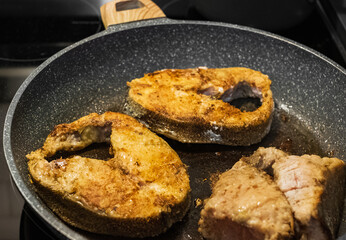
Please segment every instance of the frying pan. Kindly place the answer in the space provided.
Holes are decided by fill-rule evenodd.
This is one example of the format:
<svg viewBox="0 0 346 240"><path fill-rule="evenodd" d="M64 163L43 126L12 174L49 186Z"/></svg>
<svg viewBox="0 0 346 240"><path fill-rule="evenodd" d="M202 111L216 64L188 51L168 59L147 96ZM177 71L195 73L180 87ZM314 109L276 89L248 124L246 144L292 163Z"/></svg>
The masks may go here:
<svg viewBox="0 0 346 240"><path fill-rule="evenodd" d="M60 238L81 239L106 239L111 237L89 233L73 228L62 221L49 210L37 194L29 179L25 155L31 151L40 147L46 137L56 124L72 121L92 112L102 113L107 110L123 112L127 91L126 82L156 70L170 68L192 68L200 66L215 67L226 67L237 66L253 68L269 75L272 81L272 89L276 106L272 129L261 143L248 147L236 147L206 144L184 144L171 140L165 139L174 148L188 167L192 191L192 202L190 210L185 218L157 239L203 239L197 231L197 224L201 207L196 204L197 200L207 198L210 193L210 184L214 175L230 168L243 155L249 155L260 146L274 146L295 154L313 153L323 156L334 156L346 160L345 138L346 134L345 98L346 70L331 60L311 49L300 44L270 33L242 26L213 22L173 20L164 17L109 26L106 30L74 44L54 55L37 68L24 82L14 97L7 114L4 129L4 151L13 180L27 203L57 234ZM79 154L101 158L107 147L101 146L93 146ZM346 237L345 219L340 226L338 237ZM104 21L107 27L116 18ZM346 215L344 210L343 219Z"/></svg>

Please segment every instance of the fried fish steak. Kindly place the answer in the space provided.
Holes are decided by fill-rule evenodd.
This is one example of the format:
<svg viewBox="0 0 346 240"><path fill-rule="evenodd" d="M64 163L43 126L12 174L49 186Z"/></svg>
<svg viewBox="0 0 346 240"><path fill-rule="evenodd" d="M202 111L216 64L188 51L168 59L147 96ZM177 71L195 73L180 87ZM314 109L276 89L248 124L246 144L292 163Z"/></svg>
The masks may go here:
<svg viewBox="0 0 346 240"><path fill-rule="evenodd" d="M141 78L135 79L128 83L129 87L127 113L137 118L148 126L151 130L184 143L212 143L230 145L249 145L260 142L270 130L274 107L274 103L270 87L271 81L268 76L251 69L239 67L232 68L206 68L184 69L168 69L146 74ZM230 104L233 100L246 97L260 99L262 105L253 111L244 111Z"/></svg>
<svg viewBox="0 0 346 240"><path fill-rule="evenodd" d="M201 213L201 217L199 223L199 232L207 239L224 240L271 239L290 239L294 233L294 224L292 211L288 201L269 175L262 171L240 160L234 165L232 169L222 173L219 179L213 187L211 197L207 200Z"/></svg>
<svg viewBox="0 0 346 240"><path fill-rule="evenodd" d="M345 191L345 163L341 160L337 158L320 157L316 155L306 155L300 156L290 155L278 149L260 147L254 154L248 157L244 157L240 160L273 174L275 181L288 200L294 213L297 238L302 239L335 239L340 222L343 206Z"/></svg>
<svg viewBox="0 0 346 240"><path fill-rule="evenodd" d="M101 115L93 113L69 124L63 124L57 125L47 138L43 147L27 155L29 171L33 182L41 198L58 216L71 225L91 232L130 237L144 237L157 235L165 231L174 223L182 219L188 210L190 203L190 191L189 178L186 167L182 162L176 152L162 139L150 131L132 117L119 113L107 112ZM52 157L59 151L77 151L97 142L110 142L113 157L107 161L77 156L57 159L50 161L46 160Z"/></svg>

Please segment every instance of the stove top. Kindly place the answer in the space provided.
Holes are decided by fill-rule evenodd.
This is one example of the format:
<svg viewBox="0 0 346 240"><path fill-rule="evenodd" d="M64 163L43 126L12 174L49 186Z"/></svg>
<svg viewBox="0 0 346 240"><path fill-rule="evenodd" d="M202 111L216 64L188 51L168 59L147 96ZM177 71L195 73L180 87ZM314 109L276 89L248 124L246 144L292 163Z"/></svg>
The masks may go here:
<svg viewBox="0 0 346 240"><path fill-rule="evenodd" d="M12 98L23 81L38 65L58 51L77 41L96 33L104 30L99 11L99 7L108 0L76 0L72 1L54 0L2 0L2 5L0 9L0 23L2 34L0 41L0 123L3 127L6 112ZM321 53L346 68L346 5L344 1L330 0L320 0L313 3L315 6L308 18L298 25L291 28L273 32L303 44ZM0 148L0 187L3 193L0 197L0 230L1 234L0 239L55 239L57 233L39 218L24 201L13 185L6 164L2 148ZM208 20L197 11L193 4L192 0L154 0L168 17L175 19ZM4 129L0 128L1 137Z"/></svg>

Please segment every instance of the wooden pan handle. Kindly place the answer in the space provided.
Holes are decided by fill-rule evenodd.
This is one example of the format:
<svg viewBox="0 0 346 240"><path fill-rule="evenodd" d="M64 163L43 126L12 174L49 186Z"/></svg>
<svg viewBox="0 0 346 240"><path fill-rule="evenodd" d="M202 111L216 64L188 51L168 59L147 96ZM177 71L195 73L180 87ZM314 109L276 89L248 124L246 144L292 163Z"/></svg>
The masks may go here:
<svg viewBox="0 0 346 240"><path fill-rule="evenodd" d="M151 19L155 18L166 17L162 10L153 2L150 0L114 0L101 6L100 11L101 9L101 15L103 23L106 29L111 25L147 19Z"/></svg>

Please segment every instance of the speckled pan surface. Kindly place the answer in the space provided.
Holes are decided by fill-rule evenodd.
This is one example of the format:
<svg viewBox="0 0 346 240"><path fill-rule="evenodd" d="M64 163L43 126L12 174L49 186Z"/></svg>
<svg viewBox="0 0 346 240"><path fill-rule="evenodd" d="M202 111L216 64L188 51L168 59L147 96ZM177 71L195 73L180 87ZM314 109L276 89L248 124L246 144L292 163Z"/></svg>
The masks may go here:
<svg viewBox="0 0 346 240"><path fill-rule="evenodd" d="M25 199L32 207L62 238L81 239L107 239L107 236L95 235L72 228L64 223L50 211L36 194L32 185L29 181L25 155L29 152L41 146L45 138L55 125L64 122L70 122L91 112L101 113L107 110L123 111L127 93L126 82L152 71L168 68L189 68L201 66L214 67L224 67L241 66L261 71L270 77L276 105L276 114L271 132L260 144L248 147L229 147L225 146L182 144L171 140L167 140L189 167L193 201L206 198L210 193L210 184L213 174L229 169L241 156L250 154L260 146L278 146L295 154L312 153L335 156L346 160L346 115L346 70L327 58L305 47L275 35L249 28L227 24L191 21L175 21L167 19L157 19L119 25L77 43L53 56L35 70L22 85L13 99L6 118L4 133L4 148L8 165L14 180ZM174 225L167 233L160 235L157 239L202 239L197 230L200 208L193 203L189 212L182 222ZM345 219L338 233L340 237L346 235ZM95 154L96 149L88 149L85 154ZM343 220L346 215L344 210Z"/></svg>

